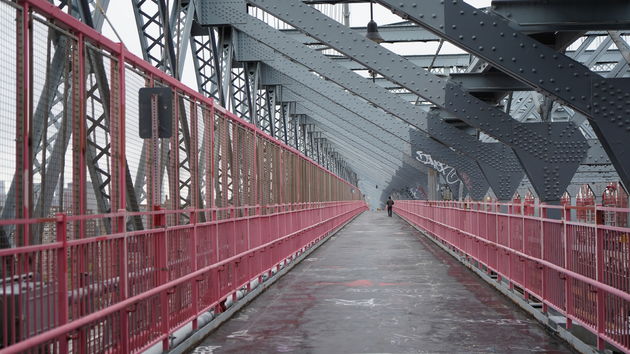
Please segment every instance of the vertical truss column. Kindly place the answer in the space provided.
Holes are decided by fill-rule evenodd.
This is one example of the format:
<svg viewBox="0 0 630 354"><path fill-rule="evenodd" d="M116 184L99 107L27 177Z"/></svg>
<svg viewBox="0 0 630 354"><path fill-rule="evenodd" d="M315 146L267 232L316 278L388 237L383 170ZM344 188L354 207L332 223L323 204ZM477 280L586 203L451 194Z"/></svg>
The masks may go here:
<svg viewBox="0 0 630 354"><path fill-rule="evenodd" d="M173 11L169 16L169 11L164 0L132 0L132 4L144 59L148 61L154 66L176 78L180 78L180 69L183 64L191 30L194 13L194 4L189 3L185 6L180 2L173 7ZM178 149L167 154L172 157L181 156L182 158L176 161L177 167L170 175L189 176L191 168L191 142L189 125L184 100L175 93L178 122L177 128L179 140L177 144L171 144L171 149ZM186 208L191 202L191 179L184 177L184 179L178 179L178 196L172 195L172 199L178 208ZM145 181L145 172L140 168L137 174L135 186L136 194L140 194ZM187 195L180 203L180 195ZM196 200L202 200L201 196L197 195Z"/></svg>

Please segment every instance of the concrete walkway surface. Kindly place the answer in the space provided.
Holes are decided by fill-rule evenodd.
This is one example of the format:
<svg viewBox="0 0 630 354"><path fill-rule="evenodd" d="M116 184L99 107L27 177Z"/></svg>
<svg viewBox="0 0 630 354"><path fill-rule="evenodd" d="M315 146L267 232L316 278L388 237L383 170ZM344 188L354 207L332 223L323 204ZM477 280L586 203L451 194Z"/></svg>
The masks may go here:
<svg viewBox="0 0 630 354"><path fill-rule="evenodd" d="M397 216L387 217L386 212L366 212L330 239L301 263L204 340L192 353L509 353L570 353L570 349L561 340L550 335L540 324Z"/></svg>

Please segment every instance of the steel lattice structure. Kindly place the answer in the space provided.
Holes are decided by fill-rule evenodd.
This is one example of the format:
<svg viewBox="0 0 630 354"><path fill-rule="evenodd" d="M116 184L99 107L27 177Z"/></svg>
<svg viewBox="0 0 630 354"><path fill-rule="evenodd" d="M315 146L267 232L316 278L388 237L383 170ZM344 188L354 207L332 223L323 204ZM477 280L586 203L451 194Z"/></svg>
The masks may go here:
<svg viewBox="0 0 630 354"><path fill-rule="evenodd" d="M590 9L580 1L571 12L566 2L494 0L489 8L477 9L460 0L377 0L378 8L392 11L401 21L378 27L386 45L365 39L365 27L350 27L347 4L361 1L259 0L131 0L142 59L100 34L113 7L108 0L0 0L0 33L3 37L0 65L7 77L0 79L0 145L8 159L0 164L2 175L0 231L0 272L35 284L44 302L60 293L89 291L99 300L91 303L82 295L56 301L65 304L54 317L26 321L17 333L3 333L1 347L28 348L24 341L45 333L34 345L68 351L87 351L96 330L89 326L119 326L127 337L115 345L100 337L103 348L123 351L144 349L159 340L167 348L169 331L204 308L217 308L235 290L318 241L365 209L364 199L374 209L391 195L401 199L518 200L528 194L551 206L576 197L586 183L601 197L611 182L630 187L629 113L630 7L622 2L605 0L589 19L583 16ZM165 331L140 323L134 333L134 317L120 316L121 307L133 304L142 310L159 305ZM162 138L140 138L142 105L149 107L152 133L169 124L172 134ZM430 213L423 203L409 204L400 210L418 225ZM427 43L438 45L435 54L405 54L397 45ZM151 103L141 102L139 92L143 88L166 89L172 94L166 103L154 93ZM151 262L151 276L143 280L132 277L127 268L143 272L133 257ZM198 228L211 229L216 248L199 248ZM75 337L63 341L49 333L59 325ZM194 71L195 87L190 90L181 81L185 72ZM559 219L562 207L549 207L547 218ZM617 338L605 337L599 327L598 338L629 348ZM457 53L441 53L445 43L461 48ZM265 236L251 236L248 230L274 230ZM120 268L102 254L123 258ZM203 298L202 304L187 302L191 294ZM99 312L98 325L85 319ZM221 231L231 238L220 244ZM159 116L169 106L169 117Z"/></svg>

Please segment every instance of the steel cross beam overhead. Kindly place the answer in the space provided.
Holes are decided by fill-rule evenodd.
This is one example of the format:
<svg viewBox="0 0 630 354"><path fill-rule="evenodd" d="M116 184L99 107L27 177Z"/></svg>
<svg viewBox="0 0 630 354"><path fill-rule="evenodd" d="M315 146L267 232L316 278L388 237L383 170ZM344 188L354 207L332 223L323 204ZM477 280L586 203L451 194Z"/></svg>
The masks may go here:
<svg viewBox="0 0 630 354"><path fill-rule="evenodd" d="M375 138L362 132L355 135L348 133L347 127L342 128L336 127L329 130L336 132L331 135L341 134L342 135L336 140L337 144L342 146L355 152L354 158L347 161L361 160L364 165L369 165L370 169L362 169L367 173L374 170L381 171L391 171L386 178L391 178L391 172L400 166L394 163L401 159L398 155L402 151L391 148L379 150L375 144L367 143ZM334 121L338 120L336 116L321 109L315 104L297 97L291 98L298 103L296 113L307 116L319 122L324 122L328 125L333 125ZM356 170L363 170L359 167L352 167ZM421 167L418 169L422 172L426 172ZM326 119L317 118L322 116ZM329 136L331 142L333 137ZM381 174L381 178L386 177ZM283 92L287 91L286 87ZM317 126L323 125L318 123ZM365 153L369 151L369 155Z"/></svg>
<svg viewBox="0 0 630 354"><path fill-rule="evenodd" d="M493 13L480 11L460 0L428 0L419 2L415 0L377 0L377 2L403 17L413 21L483 59L499 69L530 85L562 103L580 112L588 117L594 130L626 187L630 186L630 151L627 147L627 142L630 137L630 121L627 117L627 113L630 108L630 84L627 79L606 79L573 59L546 46L528 36L513 29L505 19Z"/></svg>
<svg viewBox="0 0 630 354"><path fill-rule="evenodd" d="M450 124L445 124L441 121L441 117L449 117L448 112L444 112L436 109L429 114L433 116L429 121L429 131L440 136L443 142L459 151L466 151L470 154L477 157L476 160L480 170L495 194L498 200L503 201L508 201L512 199L515 193L524 177L524 173L513 151L503 144L499 143L483 143L479 144L477 138ZM470 176L473 183L477 182L478 176ZM502 166L503 168L499 170L495 166ZM462 181L467 179L462 176Z"/></svg>
<svg viewBox="0 0 630 354"><path fill-rule="evenodd" d="M395 162L400 160L404 164L411 166L419 173L426 173L427 168L411 157L405 154L405 150L409 149L409 145L396 147L384 142L364 131L360 127L346 121L303 97L296 94L292 99L297 101L298 105L297 111L306 115L315 122L318 127L323 128L330 141L334 141L336 145L352 151L350 162L359 160L372 167L367 170L363 169L364 173L369 176L372 170L389 171L386 179L392 178L392 173L401 167ZM292 85L287 83L282 92L291 92ZM362 170L362 167L354 167L355 170ZM329 105L335 105L331 101ZM380 164L374 165L375 161ZM327 105L320 102L318 104Z"/></svg>
<svg viewBox="0 0 630 354"><path fill-rule="evenodd" d="M401 23L397 24L383 25L378 27L379 31L385 42L395 43L404 42L422 42L439 41L440 37L424 29L409 23ZM283 29L282 32L290 36L295 40L304 44L320 44L321 42L294 29ZM365 33L367 29L364 27L351 27L355 30Z"/></svg>
<svg viewBox="0 0 630 354"><path fill-rule="evenodd" d="M303 101L310 101L322 111L327 111L328 120L347 121L349 125L345 127L346 131L359 132L365 133L363 140L371 141L371 146L378 144L380 150L390 150L405 154L409 147L409 140L405 138L408 129L404 126L393 125L394 119L384 120L382 112L368 105L336 86L319 79L298 65L279 55L272 53L267 53L262 56L266 58L265 62L277 68L287 75L284 75L267 66L262 67L261 81L265 85L280 85L284 87L282 91L284 95L281 99L285 100L288 93L292 92L296 94L291 98L301 97ZM243 47L251 48L253 52L260 53L270 49L265 47L261 48L256 47L257 41L247 41L248 45ZM241 33L238 40L243 40L248 37ZM244 54L240 59L254 59ZM340 99L346 104L343 105L338 104ZM369 125L361 124L361 121L367 121Z"/></svg>
<svg viewBox="0 0 630 354"><path fill-rule="evenodd" d="M414 159L403 153L402 167L390 166L388 170L393 171L397 168L395 175L400 175L401 168L405 167L405 172L413 169L422 173L426 173L426 168L418 167L422 163L444 175L445 180L452 179L455 173L460 176L459 178L469 192L472 198L479 200L485 196L489 186L476 163L465 156L452 151L434 140L430 138L423 133L414 129L410 129L411 140L412 142L409 147L413 154L418 156ZM328 132L330 139L338 145L344 146L350 141L354 143L352 135L357 129L340 122L336 123L332 123L330 118L321 120L314 118L318 121L317 125L323 128ZM455 169L450 169L448 165L455 167ZM413 174L408 176L410 178L415 178ZM338 135L343 135L340 137L334 137ZM317 113L312 116L317 117ZM387 146L383 144L383 149Z"/></svg>
<svg viewBox="0 0 630 354"><path fill-rule="evenodd" d="M347 123L334 114L326 111L315 103L312 103L304 99L305 100L298 100L298 110L316 120L319 127L329 127L326 132L333 136L339 136L339 141L343 141L349 143L357 147L362 147L363 155L362 160L373 161L378 161L383 165L388 166L390 171L400 166L394 162L401 160L401 155L405 152L404 148L387 145L368 133L360 130L357 131L357 127L351 125Z"/></svg>
<svg viewBox="0 0 630 354"><path fill-rule="evenodd" d="M487 180L476 162L463 155L449 149L429 137L425 133L413 129L409 129L409 134L411 141L412 149L412 153L417 154L416 158L422 163L429 165L441 174L443 174L448 184L451 184L448 179L453 177L453 171L449 168L454 168L459 178L474 200L482 200L485 196L489 187Z"/></svg>
<svg viewBox="0 0 630 354"><path fill-rule="evenodd" d="M404 122L388 120L387 125L393 124L400 128L405 126L405 123L410 124L422 130L427 131L426 117L427 112L418 107L409 104L395 94L375 85L351 71L336 64L330 59L318 52L296 42L262 22L248 15L243 11L243 7L221 2L206 0L199 5L202 25L218 25L231 24L244 33L267 45L334 82L394 115ZM279 70L286 66L295 64L286 59L280 65L277 57L265 58L266 53L259 46L255 47L252 41L248 41L248 45L238 45L242 50L249 51L254 50L255 54L249 60L255 60L266 59L270 65L274 65ZM302 71L308 73L303 67ZM500 170L501 166L496 167ZM366 106L362 101L362 105Z"/></svg>
<svg viewBox="0 0 630 354"><path fill-rule="evenodd" d="M335 141L337 145L344 147L357 153L355 158L369 164L376 168L381 169L386 168L388 172L387 174L391 176L396 169L400 167L403 162L412 165L420 173L427 173L427 168L408 156L404 155L404 150L387 149L387 146L381 143L377 145L365 143L365 139L361 137L361 134L356 134L351 133L355 128L339 119L335 120L333 116L312 111L305 107L304 109L307 116L315 122L317 126L323 129L321 133L326 135L330 141ZM310 105L304 102L301 104ZM351 159L347 161L352 161L356 159ZM378 163L378 165L373 165L374 163Z"/></svg>
<svg viewBox="0 0 630 354"><path fill-rule="evenodd" d="M396 83L412 91L455 115L470 125L481 130L513 148L541 200L546 201L559 201L586 152L588 145L576 126L571 123L536 123L527 125L517 122L500 109L489 105L466 92L462 88L448 80L442 79L421 68L414 65L404 58L382 47L297 0L248 0L247 2L268 12L284 21L318 39Z"/></svg>
<svg viewBox="0 0 630 354"><path fill-rule="evenodd" d="M357 98L351 97L344 101L351 105L346 109L334 101L335 97L339 100L344 94L343 90L337 93L333 87L327 90L321 90L321 95L313 89L306 87L301 83L309 83L309 77L303 77L297 73L293 73L297 81L280 74L274 74L268 70L263 70L263 81L270 80L266 77L273 76L276 81L272 83L284 85L283 92L293 91L305 101L313 101L315 105L319 106L320 114L329 118L317 124L324 127L330 121L335 121L343 129L331 128L330 132L350 132L354 134L365 131L372 139L376 138L383 149L392 149L401 152L404 157L411 146L411 160L418 149L430 154L436 159L454 167L460 173L461 181L468 181L465 185L475 199L482 199L488 189L488 183L475 162L464 156L454 152L423 134L416 134L413 139L406 139L408 128L403 131L393 127L387 128L378 126L378 118L370 120L368 114L359 116L352 112L360 111L362 107L368 107L362 102L358 102L358 108L351 103ZM519 178L509 185L514 189L507 192L505 199L510 199L522 178L522 172ZM376 131L367 131L368 127L357 123L363 120L367 120L376 126ZM309 74L310 78L315 81L314 86L328 84L321 80L317 80L313 75ZM327 93L332 95L328 100L322 96ZM506 188L497 188L497 195ZM345 119L354 117L354 119L349 119L345 125L339 121L346 123ZM345 139L352 139L351 136L346 135ZM332 112L326 113L320 113L327 110ZM451 132L451 136L455 134L460 132ZM507 175L512 177L514 173ZM335 110L336 105L340 107ZM450 128L457 130L453 127L445 127ZM501 182L496 185L501 186ZM395 152L391 155L396 156Z"/></svg>
<svg viewBox="0 0 630 354"><path fill-rule="evenodd" d="M267 59L265 62L285 72L292 77L300 77L300 81L304 79L310 79L310 82L317 82L326 87L321 91L325 92L329 92L332 85L327 84L318 79L310 73L303 67L294 63L279 55L272 56L274 53L264 46L255 41L247 40L247 36L240 34L239 37L239 61ZM372 108L359 101L359 104L354 106L359 110L366 109L361 107ZM371 109L375 112L373 115L381 118L382 122L382 112L374 109ZM338 88L337 92L348 97L354 97ZM287 72L287 68L294 69L298 67L302 68L299 74L294 70ZM406 128L399 123L398 127L403 129L397 133L406 132ZM272 54L264 53L265 49ZM393 124L396 120L392 120L389 124ZM254 53L254 55L248 54L249 53Z"/></svg>

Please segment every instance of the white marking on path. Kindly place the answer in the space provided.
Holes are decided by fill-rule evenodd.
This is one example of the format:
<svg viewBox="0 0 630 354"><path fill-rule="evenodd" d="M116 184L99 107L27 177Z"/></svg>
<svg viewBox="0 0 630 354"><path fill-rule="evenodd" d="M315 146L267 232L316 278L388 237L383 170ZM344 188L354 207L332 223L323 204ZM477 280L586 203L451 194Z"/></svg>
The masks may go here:
<svg viewBox="0 0 630 354"><path fill-rule="evenodd" d="M372 299L362 300L356 300L334 299L326 299L325 301L333 302L337 305L350 306L357 306L368 307L372 308L378 306L382 306L386 304L379 304L375 303L375 298L370 298Z"/></svg>
<svg viewBox="0 0 630 354"><path fill-rule="evenodd" d="M192 354L213 354L215 349L218 349L222 347L220 346L199 346L192 351Z"/></svg>

